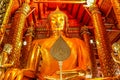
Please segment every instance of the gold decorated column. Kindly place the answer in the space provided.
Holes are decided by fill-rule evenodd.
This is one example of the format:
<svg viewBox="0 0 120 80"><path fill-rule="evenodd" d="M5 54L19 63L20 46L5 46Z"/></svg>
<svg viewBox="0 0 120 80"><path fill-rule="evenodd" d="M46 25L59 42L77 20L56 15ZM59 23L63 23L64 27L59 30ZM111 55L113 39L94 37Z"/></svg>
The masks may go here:
<svg viewBox="0 0 120 80"><path fill-rule="evenodd" d="M119 70L118 71L118 66L113 60L111 54L112 51L108 36L107 37L106 29L103 22L102 17L97 5L95 3L91 5L89 9L90 9L91 13L92 20L94 28L94 32L95 36L97 49L98 51L98 55L100 60L100 64L104 77L108 77L117 75Z"/></svg>
<svg viewBox="0 0 120 80"><path fill-rule="evenodd" d="M8 42L8 43L12 44L13 48L13 49L10 56L9 55L10 63L14 61L14 67L19 67L20 61L19 61L21 54L20 55L21 51L22 43L23 34L23 30L25 22L27 15L27 14L30 10L30 6L26 3L23 3L22 7L18 9L18 10L15 14L14 18L13 19L12 26L10 27L12 27L10 31Z"/></svg>
<svg viewBox="0 0 120 80"><path fill-rule="evenodd" d="M88 30L88 27L87 26L83 26L81 29L81 35L82 35L87 46L90 57L91 62L91 66L92 76L93 78L96 77L97 71L97 66L95 57L94 53L92 49L92 45L90 43L90 34Z"/></svg>
<svg viewBox="0 0 120 80"><path fill-rule="evenodd" d="M117 19L118 23L118 27L120 30L120 1L118 0L111 0L111 1L115 15Z"/></svg>
<svg viewBox="0 0 120 80"><path fill-rule="evenodd" d="M0 0L0 45L2 43L5 33L6 27L8 24L9 18L11 14L12 13L10 13L12 8L13 2L13 0L9 0L3 1L5 0Z"/></svg>

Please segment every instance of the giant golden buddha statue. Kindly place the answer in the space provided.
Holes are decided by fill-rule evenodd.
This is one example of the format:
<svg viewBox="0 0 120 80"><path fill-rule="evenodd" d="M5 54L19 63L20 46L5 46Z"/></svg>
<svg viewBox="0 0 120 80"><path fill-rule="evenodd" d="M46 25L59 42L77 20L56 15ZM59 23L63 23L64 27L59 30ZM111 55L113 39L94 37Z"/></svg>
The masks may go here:
<svg viewBox="0 0 120 80"><path fill-rule="evenodd" d="M51 49L58 39L62 38L62 39L67 46L69 47L70 51L67 51L71 53L69 54L65 54L69 56L63 60L62 69L62 71L68 73L68 74L74 71L85 71L89 68L91 63L89 59L89 54L85 44L84 41L81 40L77 38L67 38L64 34L64 28L68 26L68 20L67 15L58 9L56 9L56 10L49 14L48 19L49 24L51 28L52 33L51 37L43 39L34 40L31 47L30 54L26 68L26 70L29 70L36 71L37 76L39 80L45 80L45 78L49 78L48 79L52 77L53 78L58 78L59 76L59 67L58 60L54 58L54 54L55 55L58 57L60 56L55 54L58 54L56 53L49 53L52 52ZM23 74L18 74L17 76L18 78L19 80L22 78L19 78L22 75L23 77ZM64 54L64 50L60 57L61 60L61 57L65 58ZM58 49L58 52L62 52L61 50ZM60 45L57 45L56 48L57 49ZM14 68L13 73L15 70ZM63 46L62 46L63 48L65 47ZM24 70L25 69L21 70L24 71ZM7 72L6 76L8 74ZM17 80L16 76L14 79L16 78ZM39 61L39 66L38 64ZM20 71L19 69L18 71ZM20 73L22 73L21 71Z"/></svg>
<svg viewBox="0 0 120 80"><path fill-rule="evenodd" d="M58 62L56 59L54 59L50 53L51 48L59 38L61 36L65 42L66 42L69 47L71 51L70 52L70 56L66 59L63 61L63 65L62 67L63 71L69 71L78 70L82 70L86 71L89 66L90 68L90 63L89 56L88 52L87 52L85 43L81 40L77 38L67 38L64 34L64 28L68 26L68 22L67 22L68 20L66 19L68 19L66 14L61 11L57 8L54 12L50 13L48 17L48 21L50 25L52 32L52 33L51 37L50 37L46 39L35 40L33 43L32 49L33 47L33 54L35 50L36 52L37 46L41 46L41 55L42 59L41 60L39 69L40 73L38 75L39 79L42 80L44 77L49 76L56 76L56 72L59 71L59 67ZM61 45L59 45L57 47L56 45L56 49L60 46ZM54 53L54 55L56 54L58 53Z"/></svg>

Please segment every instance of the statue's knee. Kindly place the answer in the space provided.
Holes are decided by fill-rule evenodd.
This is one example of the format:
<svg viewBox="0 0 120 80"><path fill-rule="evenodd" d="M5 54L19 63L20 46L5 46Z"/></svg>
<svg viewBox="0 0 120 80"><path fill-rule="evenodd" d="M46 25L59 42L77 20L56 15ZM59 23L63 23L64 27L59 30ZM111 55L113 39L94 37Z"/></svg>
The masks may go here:
<svg viewBox="0 0 120 80"><path fill-rule="evenodd" d="M4 75L4 80L8 80L11 74L11 70L7 70Z"/></svg>
<svg viewBox="0 0 120 80"><path fill-rule="evenodd" d="M21 70L15 69L10 69L12 70L7 70L5 73L4 80L15 80L15 79L17 75L17 73Z"/></svg>
<svg viewBox="0 0 120 80"><path fill-rule="evenodd" d="M23 78L23 72L19 71L21 72L18 72L18 75L17 75L15 80L22 80Z"/></svg>
<svg viewBox="0 0 120 80"><path fill-rule="evenodd" d="M10 80L15 80L16 77L19 71L20 70L16 69L11 72Z"/></svg>

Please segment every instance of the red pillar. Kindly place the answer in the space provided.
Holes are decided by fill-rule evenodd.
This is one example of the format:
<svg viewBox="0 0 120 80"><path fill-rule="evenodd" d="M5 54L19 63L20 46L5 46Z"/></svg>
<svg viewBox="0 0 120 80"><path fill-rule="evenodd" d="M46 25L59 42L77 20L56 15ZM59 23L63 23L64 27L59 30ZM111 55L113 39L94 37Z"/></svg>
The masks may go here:
<svg viewBox="0 0 120 80"><path fill-rule="evenodd" d="M95 55L93 51L92 46L90 43L90 34L88 30L88 27L87 26L83 26L81 29L81 33L87 46L90 57L91 62L91 66L92 76L93 78L96 77L97 73L97 67Z"/></svg>

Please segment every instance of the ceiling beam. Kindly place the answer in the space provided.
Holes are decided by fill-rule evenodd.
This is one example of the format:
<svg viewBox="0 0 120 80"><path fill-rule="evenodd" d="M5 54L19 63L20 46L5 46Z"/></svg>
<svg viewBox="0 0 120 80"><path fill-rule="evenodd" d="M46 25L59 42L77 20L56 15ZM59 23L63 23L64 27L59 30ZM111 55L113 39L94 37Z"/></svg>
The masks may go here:
<svg viewBox="0 0 120 80"><path fill-rule="evenodd" d="M37 1L37 0L33 2L38 3L65 3L78 4L86 4L86 1L39 1L41 0Z"/></svg>
<svg viewBox="0 0 120 80"><path fill-rule="evenodd" d="M107 18L108 16L112 10L112 6L109 7L111 8L109 8L107 13L106 16Z"/></svg>
<svg viewBox="0 0 120 80"><path fill-rule="evenodd" d="M27 17L35 11L35 6L27 15Z"/></svg>
<svg viewBox="0 0 120 80"><path fill-rule="evenodd" d="M112 43L116 42L120 40L120 33L110 42Z"/></svg>

